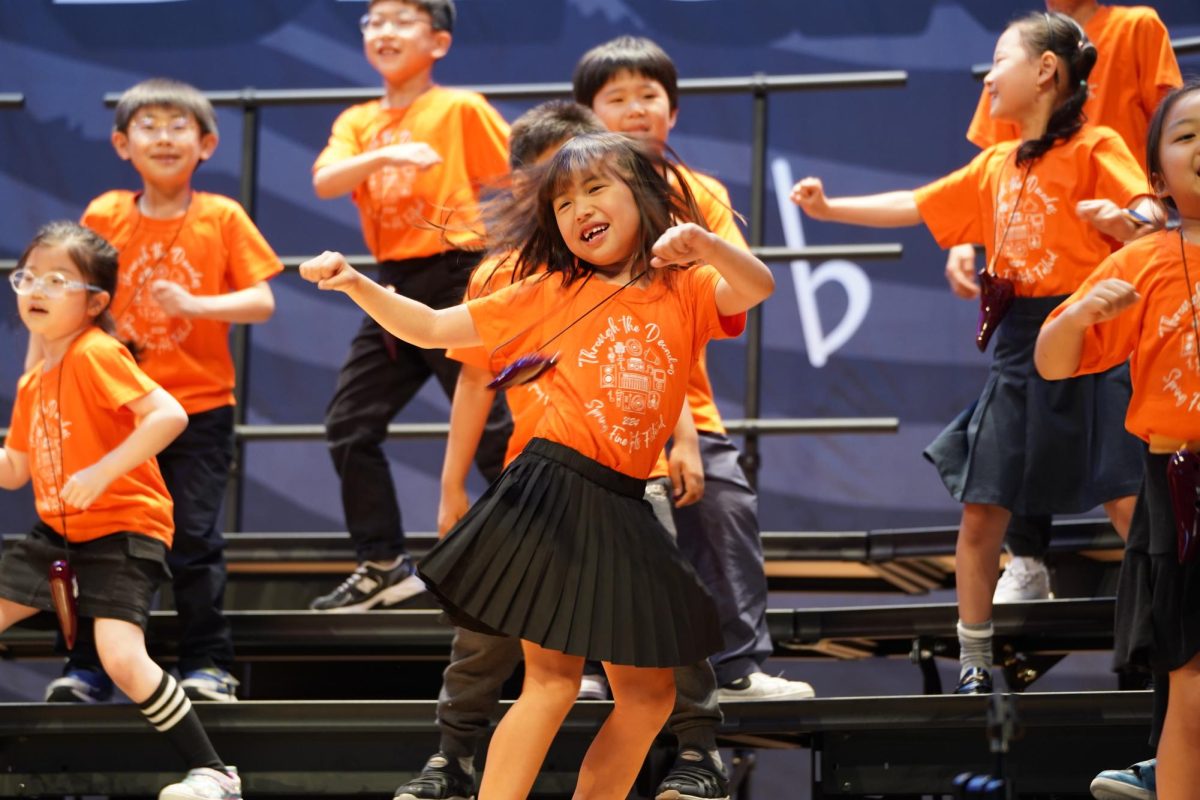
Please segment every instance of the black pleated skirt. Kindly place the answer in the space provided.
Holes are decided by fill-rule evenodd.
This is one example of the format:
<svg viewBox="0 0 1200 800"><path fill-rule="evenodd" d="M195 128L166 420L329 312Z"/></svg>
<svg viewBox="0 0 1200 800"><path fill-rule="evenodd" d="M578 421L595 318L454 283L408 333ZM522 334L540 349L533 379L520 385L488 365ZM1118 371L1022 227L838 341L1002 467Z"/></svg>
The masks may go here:
<svg viewBox="0 0 1200 800"><path fill-rule="evenodd" d="M418 573L455 624L482 633L513 636L572 655L618 664L648 667L675 667L694 663L722 649L722 636L713 600L643 498L645 482L614 471L565 446L534 438L448 535L418 565Z"/></svg>
<svg viewBox="0 0 1200 800"><path fill-rule="evenodd" d="M1082 513L1107 501L1136 494L1141 481L1143 445L1123 428L1131 393L1128 365L1122 365L1106 372L1059 381L1046 381L1037 374L1033 357L1038 331L1047 316L1065 297L1017 298L997 332L989 374L979 399L962 412L923 452L936 467L946 487L958 502L999 505L1021 516Z"/></svg>

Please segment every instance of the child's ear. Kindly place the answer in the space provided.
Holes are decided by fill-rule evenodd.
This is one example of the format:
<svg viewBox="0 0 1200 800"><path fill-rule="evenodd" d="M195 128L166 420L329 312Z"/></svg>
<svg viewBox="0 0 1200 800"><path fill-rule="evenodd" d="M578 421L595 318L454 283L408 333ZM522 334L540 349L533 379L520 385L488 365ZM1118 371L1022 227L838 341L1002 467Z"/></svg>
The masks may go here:
<svg viewBox="0 0 1200 800"><path fill-rule="evenodd" d="M200 140L200 159L204 161L209 159L215 151L219 141L218 133L213 132L209 132L201 135Z"/></svg>
<svg viewBox="0 0 1200 800"><path fill-rule="evenodd" d="M106 291L90 292L89 295L87 311L92 318L97 317L108 308L111 300L110 294Z"/></svg>
<svg viewBox="0 0 1200 800"><path fill-rule="evenodd" d="M448 52L452 42L452 34L448 31L438 30L433 32L433 46L430 52L434 59L442 59Z"/></svg>
<svg viewBox="0 0 1200 800"><path fill-rule="evenodd" d="M1037 81L1039 89L1056 89L1059 83L1059 72L1060 60L1056 54L1050 51L1046 51L1041 54L1038 67Z"/></svg>
<svg viewBox="0 0 1200 800"><path fill-rule="evenodd" d="M121 131L114 129L110 139L115 151L122 160L130 161L129 144L128 135Z"/></svg>

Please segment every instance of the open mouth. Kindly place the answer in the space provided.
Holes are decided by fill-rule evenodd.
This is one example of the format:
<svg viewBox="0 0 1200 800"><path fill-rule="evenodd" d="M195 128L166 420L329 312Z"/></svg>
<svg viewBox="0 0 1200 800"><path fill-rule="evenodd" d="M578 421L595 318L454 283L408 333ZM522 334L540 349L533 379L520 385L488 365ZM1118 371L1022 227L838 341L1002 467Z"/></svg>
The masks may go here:
<svg viewBox="0 0 1200 800"><path fill-rule="evenodd" d="M598 223L589 226L582 231L580 238L587 243L591 243L601 237L606 233L609 228L608 223Z"/></svg>

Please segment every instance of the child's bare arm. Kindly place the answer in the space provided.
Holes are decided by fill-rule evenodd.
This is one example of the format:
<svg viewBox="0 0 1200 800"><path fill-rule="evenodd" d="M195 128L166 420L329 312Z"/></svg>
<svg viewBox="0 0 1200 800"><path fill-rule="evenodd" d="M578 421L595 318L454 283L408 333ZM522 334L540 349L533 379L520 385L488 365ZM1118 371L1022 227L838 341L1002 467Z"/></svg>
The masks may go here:
<svg viewBox="0 0 1200 800"><path fill-rule="evenodd" d="M14 490L24 486L30 478L30 472L27 454L5 446L0 453L0 488Z"/></svg>
<svg viewBox="0 0 1200 800"><path fill-rule="evenodd" d="M686 398L672 437L671 447L668 458L669 476L672 484L674 504L678 507L690 505L703 498L705 483L702 460L700 454L698 433L690 405Z"/></svg>
<svg viewBox="0 0 1200 800"><path fill-rule="evenodd" d="M156 280L151 285L151 295L166 314L172 317L205 319L238 324L251 324L265 322L273 315L275 304L272 290L265 280L244 289L217 295L194 295L178 284L168 280Z"/></svg>
<svg viewBox="0 0 1200 800"><path fill-rule="evenodd" d="M917 225L922 222L913 191L903 190L864 196L829 198L825 194L820 178L807 177L796 183L791 192L791 199L813 219L874 227L900 227Z"/></svg>
<svg viewBox="0 0 1200 800"><path fill-rule="evenodd" d="M179 402L163 389L158 388L126 405L137 418L137 426L128 437L94 464L69 476L61 491L63 500L76 508L87 509L113 481L156 455L176 438L187 426L187 416Z"/></svg>
<svg viewBox="0 0 1200 800"><path fill-rule="evenodd" d="M323 166L313 174L313 185L316 195L322 199L330 199L350 193L373 173L384 166L395 165L413 165L422 170L441 162L441 157L432 147L422 142L407 142L367 151L343 160Z"/></svg>
<svg viewBox="0 0 1200 800"><path fill-rule="evenodd" d="M340 253L326 251L320 255L301 264L300 271L304 279L317 284L319 289L343 291L378 323L395 336L418 347L429 349L478 346L482 343L469 311L464 304L441 309L433 309L422 303L391 291L354 270Z"/></svg>
<svg viewBox="0 0 1200 800"><path fill-rule="evenodd" d="M723 276L716 286L716 304L721 315L730 316L744 312L769 297L774 288L774 279L768 267L760 260L747 250L734 246L691 222L669 228L652 247L651 267L658 268L674 263L684 264L698 261L710 264Z"/></svg>
<svg viewBox="0 0 1200 800"><path fill-rule="evenodd" d="M1081 362L1085 333L1092 325L1114 318L1136 303L1140 298L1132 284L1120 279L1111 278L1099 282L1082 298L1063 311L1060 315L1046 324L1040 332L1036 343L1034 361L1039 374L1047 380L1058 380L1073 377Z"/></svg>
<svg viewBox="0 0 1200 800"><path fill-rule="evenodd" d="M488 370L464 363L457 382L450 412L450 429L441 478L441 493L437 521L439 535L444 535L466 512L469 506L466 488L466 480L485 427L496 393L486 386L493 379Z"/></svg>

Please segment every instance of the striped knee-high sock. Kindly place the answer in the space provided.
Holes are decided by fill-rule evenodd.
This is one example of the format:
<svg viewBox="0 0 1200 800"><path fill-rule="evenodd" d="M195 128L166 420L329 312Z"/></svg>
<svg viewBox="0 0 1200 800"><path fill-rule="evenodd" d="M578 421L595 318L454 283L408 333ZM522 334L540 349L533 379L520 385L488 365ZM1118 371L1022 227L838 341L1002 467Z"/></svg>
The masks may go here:
<svg viewBox="0 0 1200 800"><path fill-rule="evenodd" d="M172 676L164 671L159 686L148 699L139 704L140 711L156 730L166 735L171 744L184 758L189 769L205 767L226 771L225 766L215 751L189 699Z"/></svg>

